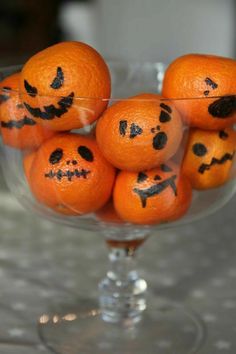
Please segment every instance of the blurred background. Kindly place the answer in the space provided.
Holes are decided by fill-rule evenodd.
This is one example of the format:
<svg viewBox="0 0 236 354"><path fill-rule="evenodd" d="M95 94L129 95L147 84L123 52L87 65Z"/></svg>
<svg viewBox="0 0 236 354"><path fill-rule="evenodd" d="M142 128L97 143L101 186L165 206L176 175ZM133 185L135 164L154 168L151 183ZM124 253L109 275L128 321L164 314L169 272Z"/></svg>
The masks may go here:
<svg viewBox="0 0 236 354"><path fill-rule="evenodd" d="M200 52L217 54L225 56L236 57L236 0L230 0L144 0L76 0L72 1L66 0L1 0L0 7L0 65L5 65L22 63L32 54L54 43L64 40L79 40L87 42L93 46L108 58L120 58L141 61L164 61L168 63L176 57L188 52Z"/></svg>

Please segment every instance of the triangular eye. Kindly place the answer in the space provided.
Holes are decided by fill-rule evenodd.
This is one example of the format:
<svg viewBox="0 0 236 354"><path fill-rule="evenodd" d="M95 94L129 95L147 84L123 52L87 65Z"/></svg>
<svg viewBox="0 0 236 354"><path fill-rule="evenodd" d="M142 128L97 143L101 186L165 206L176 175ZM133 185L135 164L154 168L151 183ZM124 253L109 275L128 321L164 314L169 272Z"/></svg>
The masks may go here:
<svg viewBox="0 0 236 354"><path fill-rule="evenodd" d="M205 145L201 143L195 143L192 148L193 153L197 156L200 157L201 157L207 154L207 149Z"/></svg>
<svg viewBox="0 0 236 354"><path fill-rule="evenodd" d="M161 113L159 119L161 123L166 123L170 121L171 119L171 118L170 114L162 110L161 109Z"/></svg>
<svg viewBox="0 0 236 354"><path fill-rule="evenodd" d="M56 164L57 163L62 159L63 155L63 150L60 148L58 148L52 152L49 158L49 162L52 164Z"/></svg>
<svg viewBox="0 0 236 354"><path fill-rule="evenodd" d="M142 128L137 125L138 124L132 123L130 127L130 136L129 136L131 139L136 137L137 135L141 135L143 131Z"/></svg>
<svg viewBox="0 0 236 354"><path fill-rule="evenodd" d="M170 121L171 119L170 113L172 113L172 111L171 107L166 104L162 103L160 105L161 109L162 108L159 119L161 123L166 123Z"/></svg>
<svg viewBox="0 0 236 354"><path fill-rule="evenodd" d="M148 177L144 172L139 172L137 179L137 182L140 183L146 180Z"/></svg>
<svg viewBox="0 0 236 354"><path fill-rule="evenodd" d="M94 158L93 154L91 150L85 146L79 146L78 151L79 155L85 160L89 162L91 162L95 159Z"/></svg>
<svg viewBox="0 0 236 354"><path fill-rule="evenodd" d="M219 131L219 137L220 139L225 140L229 137L228 133L222 130L223 131Z"/></svg>

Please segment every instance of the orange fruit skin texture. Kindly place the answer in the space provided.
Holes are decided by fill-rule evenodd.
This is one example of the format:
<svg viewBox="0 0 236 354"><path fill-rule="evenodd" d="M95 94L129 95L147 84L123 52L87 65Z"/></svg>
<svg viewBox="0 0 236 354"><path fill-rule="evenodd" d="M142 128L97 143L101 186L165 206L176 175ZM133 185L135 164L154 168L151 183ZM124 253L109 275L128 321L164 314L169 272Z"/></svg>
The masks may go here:
<svg viewBox="0 0 236 354"><path fill-rule="evenodd" d="M26 157L24 162L25 174L33 194L39 202L62 214L78 215L93 212L102 207L110 198L115 177L115 169L104 158L100 152L95 140L77 134L67 133L62 134L58 134L41 145L32 161L31 157Z"/></svg>
<svg viewBox="0 0 236 354"><path fill-rule="evenodd" d="M36 151L33 151L26 153L23 159L23 166L25 174L26 179L28 182L30 178L31 168L32 165L36 155Z"/></svg>
<svg viewBox="0 0 236 354"><path fill-rule="evenodd" d="M115 209L120 217L125 221L137 224L157 224L176 220L183 216L187 211L190 205L192 197L192 189L190 183L186 177L182 175L176 165L169 161L166 165L171 168L172 171L168 172L164 172L161 167L143 172L146 177L143 181L139 181L139 173L128 171L121 171L116 180L113 196ZM154 194L146 199L146 205L144 206L138 193L137 190L149 190L161 183L167 184L160 193ZM175 183L177 192L175 193L173 189L166 180L173 179Z"/></svg>
<svg viewBox="0 0 236 354"><path fill-rule="evenodd" d="M236 123L236 110L235 106L236 94L236 60L212 55L192 54L188 54L178 58L171 63L167 69L164 77L162 95L168 98L172 98L176 107L179 111L187 124L193 127L210 130L219 130ZM230 96L226 99L218 97L210 98L216 96ZM179 99L184 98L188 98L188 100L174 100L175 98Z"/></svg>
<svg viewBox="0 0 236 354"><path fill-rule="evenodd" d="M123 223L123 221L119 216L116 211L112 200L110 200L107 204L96 212L96 216L97 216L99 220L110 223L114 223L121 224Z"/></svg>
<svg viewBox="0 0 236 354"><path fill-rule="evenodd" d="M185 156L183 160L182 171L187 176L191 183L193 188L197 190L203 190L218 187L222 185L228 181L231 175L231 171L233 164L234 157L236 149L236 133L233 129L228 128L223 131L210 131L197 129L193 129L190 131ZM201 165L209 166L206 168Z"/></svg>
<svg viewBox="0 0 236 354"><path fill-rule="evenodd" d="M100 98L110 98L111 86L111 82L109 70L105 62L99 53L94 49L88 45L80 42L72 42L68 41L59 43L39 52L33 56L27 61L22 70L20 82L20 90L23 94L23 99L27 107L38 108L43 112L47 111L47 106L52 112L52 105L57 109L61 108L59 101L64 97L72 96L64 107L67 110L63 114L59 113L59 116L52 114L53 118L47 119L34 116L38 122L54 130L62 131L81 128L94 122L107 106L108 102ZM37 94L30 95L25 86L25 79L30 86L37 90ZM60 76L57 78L58 68ZM31 109L28 109L32 114Z"/></svg>
<svg viewBox="0 0 236 354"><path fill-rule="evenodd" d="M180 144L182 137L182 122L179 114L171 102L161 101L162 97L154 94L140 94L129 99L120 101L109 107L98 120L96 128L96 137L99 146L106 159L119 169L133 171L141 171L147 169L151 169L166 161L175 154ZM167 137L165 143L161 147L157 142L154 149L154 139L163 134ZM161 104L168 105L168 109L171 113L162 108ZM164 116L168 121L162 122L159 120Z"/></svg>
<svg viewBox="0 0 236 354"><path fill-rule="evenodd" d="M29 115L23 105L18 91L19 89L19 78L21 74L17 73L10 76L3 80L0 84L0 94L6 97L6 100L1 103L0 107L0 111L1 129L3 141L6 145L19 149L34 149L40 146L42 142L55 134L52 130L45 129L40 125L35 122ZM22 120L26 120L28 124L21 125ZM13 90L12 92L9 90L4 90L3 87L7 87ZM15 126L19 124L18 128Z"/></svg>

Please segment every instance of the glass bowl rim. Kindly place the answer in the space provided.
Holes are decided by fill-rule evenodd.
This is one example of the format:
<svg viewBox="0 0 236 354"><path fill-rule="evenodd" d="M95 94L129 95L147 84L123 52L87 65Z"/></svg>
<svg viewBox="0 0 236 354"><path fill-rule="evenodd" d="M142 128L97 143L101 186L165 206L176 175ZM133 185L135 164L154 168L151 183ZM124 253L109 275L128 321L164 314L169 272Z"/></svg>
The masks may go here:
<svg viewBox="0 0 236 354"><path fill-rule="evenodd" d="M223 95L211 95L205 96L204 94L201 96L187 97L165 97L158 93L148 92L141 92L129 97L113 97L112 95L109 97L97 97L75 96L71 96L71 92L69 95L59 95L36 93L38 94L29 94L26 92L22 92L18 89L13 89L6 87L0 87L0 92L7 94L13 93L25 96L31 96L31 99L35 97L60 99L71 98L77 101L88 101L90 100L102 102L134 101L142 102L172 102L176 101L207 100L227 98L232 98L236 101L236 93L227 93ZM146 65L156 67L160 66L165 67L168 66L161 62L155 62L147 61L143 62L133 61L129 61L114 59L108 60L107 62L111 64L122 64L134 66L144 66ZM0 74L5 71L12 72L12 74L19 72L23 65L24 64L17 65L0 67ZM142 94L156 95L158 98L138 98L138 96ZM0 80L0 84L4 79Z"/></svg>

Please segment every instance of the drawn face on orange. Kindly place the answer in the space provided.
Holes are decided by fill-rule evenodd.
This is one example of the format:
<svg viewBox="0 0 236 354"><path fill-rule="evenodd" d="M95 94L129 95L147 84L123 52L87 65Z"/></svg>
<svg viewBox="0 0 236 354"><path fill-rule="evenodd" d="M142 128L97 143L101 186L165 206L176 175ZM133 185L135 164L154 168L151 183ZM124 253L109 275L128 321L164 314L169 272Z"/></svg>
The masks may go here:
<svg viewBox="0 0 236 354"><path fill-rule="evenodd" d="M190 131L189 138L183 163L183 172L189 179L194 189L200 189L198 190L217 187L223 185L229 179L235 153L236 149L236 132L232 129L229 128L221 131L205 131L197 129L193 129Z"/></svg>
<svg viewBox="0 0 236 354"><path fill-rule="evenodd" d="M95 141L83 136L69 134L60 134L42 144L36 153L29 172L25 163L25 172L29 182L32 191L37 200L57 211L66 214L77 215L95 211L104 205L110 197L115 175L115 169L102 157Z"/></svg>
<svg viewBox="0 0 236 354"><path fill-rule="evenodd" d="M76 42L63 42L43 50L32 57L29 60L24 66L21 73L20 88L24 105L28 112L37 122L46 126L53 130L64 131L73 129L77 129L90 124L97 119L106 107L108 102L100 98L110 98L110 75L106 64L101 56L92 48L84 43Z"/></svg>
<svg viewBox="0 0 236 354"><path fill-rule="evenodd" d="M181 118L171 102L162 101L160 96L152 94L142 94L131 98L118 102L107 109L98 121L96 129L96 135L99 147L106 158L115 166L120 169L132 171L140 171L153 168L168 160L177 150L181 141L182 135L182 125Z"/></svg>
<svg viewBox="0 0 236 354"><path fill-rule="evenodd" d="M166 71L163 84L163 88L162 95L168 98L177 98L175 105L188 125L202 129L213 130L221 130L233 125L236 121L236 84L235 80L236 72L236 61L232 59L212 55L192 54L188 54L178 58L172 62Z"/></svg>
<svg viewBox="0 0 236 354"><path fill-rule="evenodd" d="M19 78L20 74L16 73L3 80L0 85L0 100L3 102L0 106L0 113L2 137L4 144L8 145L14 148L23 149L35 149L45 140L55 134L51 130L45 129L41 126L37 124L35 120L30 117L21 101L20 96L18 91L19 87Z"/></svg>
<svg viewBox="0 0 236 354"><path fill-rule="evenodd" d="M191 201L191 188L190 184L186 178L180 175L178 168L171 161L155 169L138 173L134 172L122 171L118 176L115 184L113 197L114 201L115 209L122 219L128 222L140 224L153 224L175 220L181 217L187 210Z"/></svg>

